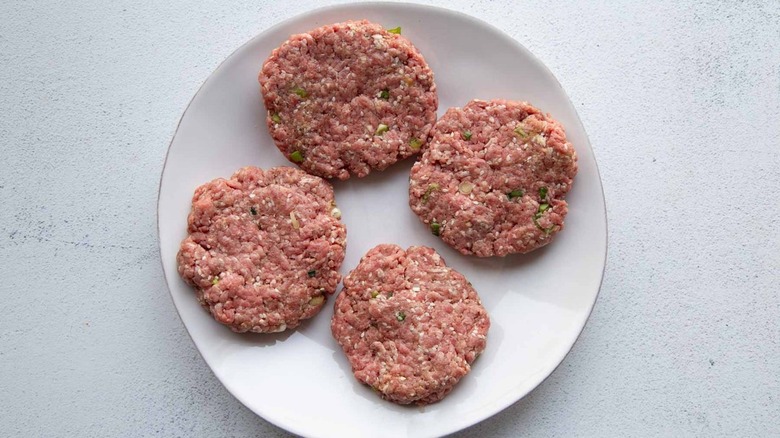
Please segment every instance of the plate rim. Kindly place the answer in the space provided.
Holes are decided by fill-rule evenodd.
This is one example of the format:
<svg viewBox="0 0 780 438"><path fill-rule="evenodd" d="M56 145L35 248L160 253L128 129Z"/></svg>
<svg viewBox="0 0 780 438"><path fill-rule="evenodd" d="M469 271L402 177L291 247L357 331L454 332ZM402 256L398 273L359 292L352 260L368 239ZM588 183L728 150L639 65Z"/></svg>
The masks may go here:
<svg viewBox="0 0 780 438"><path fill-rule="evenodd" d="M602 268L599 278L598 287L580 328L573 340L555 366L542 373L543 377L528 390L517 395L499 397L489 404L474 411L475 415L464 421L448 423L449 427L442 432L442 436L452 434L482 422L503 411L526 397L546 381L564 362L580 339L590 319L602 289L609 251L609 228L606 199L598 162L587 131L571 98L553 72L535 55L521 43L503 30L482 19L466 13L445 7L407 2L371 1L367 2L333 4L309 10L284 19L256 34L236 48L215 67L202 82L188 102L177 123L167 147L158 183L156 210L156 223L158 256L163 275L163 279L170 300L188 336L211 373L228 392L245 407L258 416L277 427L301 436L309 436L293 422L285 422L283 418L277 418L258 412L223 380L205 358L201 349L185 323L180 310L176 305L166 273L165 263L162 258L162 247L160 225L160 207L163 179L167 168L171 149L184 119L193 103L204 88L224 65L250 44L290 22L315 16L322 13L341 9L346 10L356 7L399 7L423 9L433 13L456 15L490 29L523 53L552 80L562 93L573 110L575 120L585 137L586 146L593 156L593 164L598 180L598 186L604 208L604 251L601 261Z"/></svg>

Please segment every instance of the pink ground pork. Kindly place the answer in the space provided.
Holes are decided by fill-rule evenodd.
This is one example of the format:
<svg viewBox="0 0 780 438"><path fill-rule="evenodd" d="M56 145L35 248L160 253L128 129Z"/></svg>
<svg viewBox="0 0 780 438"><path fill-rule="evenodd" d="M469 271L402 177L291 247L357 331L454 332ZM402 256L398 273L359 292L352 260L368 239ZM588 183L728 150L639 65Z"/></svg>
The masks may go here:
<svg viewBox="0 0 780 438"><path fill-rule="evenodd" d="M192 201L192 208L188 218L188 236L182 243L177 258L179 273L186 282L195 287L197 299L218 321L236 332L278 332L298 326L302 320L313 317L321 309L328 295L334 292L340 280L339 268L343 260L346 242L346 227L339 221L340 213L335 204L332 187L322 179L291 167L272 168L266 171L253 167L239 169L230 179L216 179L197 188Z"/></svg>
<svg viewBox="0 0 780 438"><path fill-rule="evenodd" d="M486 257L528 252L548 244L563 227L568 208L564 197L570 189L577 170L577 158L574 148L567 140L562 126L554 119L527 103L502 100L485 101L473 100L462 108L452 108L435 124L430 142L411 170L409 192L411 208L434 234L462 253Z"/></svg>
<svg viewBox="0 0 780 438"><path fill-rule="evenodd" d="M486 346L486 337L490 324L489 318L475 290L463 275L446 266L444 261L433 249L426 247L411 247L405 251L396 245L382 244L369 251L361 260L359 264L344 280L344 288L337 298L331 326L333 335L344 351L358 380L370 386L383 398L401 404L429 404L440 400L452 390L456 383L470 371L472 363Z"/></svg>
<svg viewBox="0 0 780 438"><path fill-rule="evenodd" d="M293 36L272 52L260 71L259 80L267 112L267 122L270 133L280 151L290 160L308 172L326 178L348 179L350 175L364 177L374 170L382 170L401 159L417 153L425 143L436 118L438 101L432 72L418 50L404 36L386 31L382 26L364 20L332 24Z"/></svg>

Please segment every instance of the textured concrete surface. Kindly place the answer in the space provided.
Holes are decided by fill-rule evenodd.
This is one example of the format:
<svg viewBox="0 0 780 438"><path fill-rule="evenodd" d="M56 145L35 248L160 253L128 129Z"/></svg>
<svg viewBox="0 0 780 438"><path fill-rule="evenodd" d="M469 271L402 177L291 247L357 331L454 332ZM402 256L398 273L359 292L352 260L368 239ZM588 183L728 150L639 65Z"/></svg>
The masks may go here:
<svg viewBox="0 0 780 438"><path fill-rule="evenodd" d="M526 399L457 436L767 436L780 434L780 5L775 1L690 1L486 2L450 0L430 2L466 12L491 22L523 43L552 69L577 105L599 160L609 209L610 253L601 296L581 338L558 370ZM155 218L157 184L167 146L184 107L208 74L239 45L274 23L327 2L116 1L49 2L33 1L0 4L0 257L3 310L0 325L0 428L5 436L288 436L246 409L222 388L196 352L174 309L163 282L156 241Z"/></svg>

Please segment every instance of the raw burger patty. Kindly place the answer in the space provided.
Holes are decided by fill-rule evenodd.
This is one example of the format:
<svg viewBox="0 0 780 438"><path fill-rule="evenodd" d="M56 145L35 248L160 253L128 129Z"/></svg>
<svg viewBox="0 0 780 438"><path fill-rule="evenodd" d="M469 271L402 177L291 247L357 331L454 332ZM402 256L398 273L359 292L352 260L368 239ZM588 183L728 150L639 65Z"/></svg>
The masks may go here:
<svg viewBox="0 0 780 438"><path fill-rule="evenodd" d="M396 245L382 244L369 251L361 260L359 264L344 280L344 288L337 298L331 326L333 335L343 349L358 380L370 386L385 399L402 404L414 403L422 405L441 400L470 369L470 365L484 349L490 321L475 290L463 275L446 266L443 259L431 248L414 246L405 251Z"/></svg>
<svg viewBox="0 0 780 438"><path fill-rule="evenodd" d="M363 20L327 25L303 34L294 35L273 52L263 65L259 78L266 108L268 128L277 146L284 155L309 173L326 178L348 179L352 174L363 178L373 170L382 170L394 163L419 151L435 122L438 103L432 71L416 48L402 35L389 33L379 25Z"/></svg>
<svg viewBox="0 0 780 438"><path fill-rule="evenodd" d="M340 280L338 269L343 261L346 241L346 228L339 220L340 212L335 206L332 187L322 179L290 167L277 167L265 171L254 167L246 167L239 170L229 179L216 179L197 188L192 201L192 209L188 219L188 236L182 243L177 258L179 273L186 282L195 287L198 300L218 321L236 332L277 332L298 326L300 321L312 317L321 309L327 295L333 293Z"/></svg>
<svg viewBox="0 0 780 438"><path fill-rule="evenodd" d="M568 204L562 199L570 189L577 170L577 158L574 148L566 139L563 127L550 116L527 103L502 100L485 101L473 100L462 108L451 108L436 124L431 135L431 140L421 157L411 169L409 194L411 208L435 235L440 235L445 242L462 253L480 256L503 256L513 253L525 253L546 245L563 227Z"/></svg>

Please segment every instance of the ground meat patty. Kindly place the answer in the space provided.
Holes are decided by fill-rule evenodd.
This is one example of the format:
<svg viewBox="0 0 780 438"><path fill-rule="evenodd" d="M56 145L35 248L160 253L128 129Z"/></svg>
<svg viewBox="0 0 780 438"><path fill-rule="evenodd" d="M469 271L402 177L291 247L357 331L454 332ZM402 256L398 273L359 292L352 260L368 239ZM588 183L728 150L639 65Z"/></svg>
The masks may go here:
<svg viewBox="0 0 780 438"><path fill-rule="evenodd" d="M472 100L464 108L451 108L435 125L430 142L418 162L412 167L409 188L411 208L430 229L447 243L462 253L480 256L503 256L513 253L525 253L545 245L561 230L568 207L563 198L570 189L577 170L577 158L574 148L566 139L563 127L556 121L528 103L499 100L488 101Z"/></svg>
<svg viewBox="0 0 780 438"><path fill-rule="evenodd" d="M384 244L372 249L363 257L359 264L344 280L344 288L337 298L331 326L333 335L343 349L358 380L370 386L385 399L402 404L416 403L421 405L440 401L470 369L470 365L484 349L490 321L475 290L463 275L446 266L443 259L432 249L427 247L411 247L405 251L396 245Z"/></svg>
<svg viewBox="0 0 780 438"><path fill-rule="evenodd" d="M332 294L340 280L339 268L343 260L346 241L346 228L339 220L340 213L335 205L332 187L322 179L291 167L277 167L265 171L254 167L246 167L239 170L228 180L220 178L198 187L194 195L188 221L188 236L182 243L177 258L179 273L186 282L195 287L198 300L217 320L236 332L277 332L296 327L303 320L314 316L321 308L328 294Z"/></svg>
<svg viewBox="0 0 780 438"><path fill-rule="evenodd" d="M277 146L284 155L309 173L326 178L348 179L352 174L364 178L372 169L382 170L399 160L416 153L427 140L429 132L435 122L438 103L432 71L416 48L400 34L390 33L379 25L363 20L327 25L303 34L294 35L273 52L263 65L259 78L266 108L269 130Z"/></svg>

